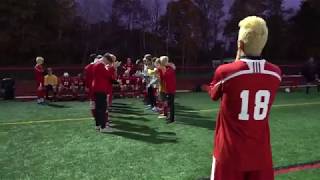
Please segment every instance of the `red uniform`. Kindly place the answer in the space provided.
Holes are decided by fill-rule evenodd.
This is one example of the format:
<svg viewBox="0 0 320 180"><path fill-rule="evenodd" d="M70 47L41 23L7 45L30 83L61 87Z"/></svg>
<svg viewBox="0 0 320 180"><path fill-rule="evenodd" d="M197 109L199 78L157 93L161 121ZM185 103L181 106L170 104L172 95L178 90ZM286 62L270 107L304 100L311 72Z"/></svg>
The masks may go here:
<svg viewBox="0 0 320 180"><path fill-rule="evenodd" d="M171 123L175 121L175 115L174 117L175 112L174 107L174 102L176 90L176 77L175 70L172 66L168 65L170 66L166 66L166 70L163 73L161 78L162 78L164 83L166 96L167 101L167 105L165 105L164 110L164 115L167 116L167 120Z"/></svg>
<svg viewBox="0 0 320 180"><path fill-rule="evenodd" d="M130 95L128 94L134 94L134 86L135 82L134 84L135 77L127 76L123 76L118 80L120 80L121 92L120 91L121 96L125 97L128 96Z"/></svg>
<svg viewBox="0 0 320 180"><path fill-rule="evenodd" d="M108 127L108 123L109 124L107 107L108 103L108 101L107 97L108 93L112 92L112 83L114 76L114 68L107 65L106 66L104 62L100 61L100 62L95 63L93 67L93 75L92 90L94 94L95 98L95 110L96 126L101 126L102 130L104 127L105 129L106 123ZM105 101L102 104L101 101ZM99 102L100 104L97 103Z"/></svg>
<svg viewBox="0 0 320 180"><path fill-rule="evenodd" d="M113 72L112 68L108 67L102 62L98 62L93 65L93 77L92 88L93 92L100 92L107 93L111 91L112 91L112 83L114 75L114 70Z"/></svg>
<svg viewBox="0 0 320 180"><path fill-rule="evenodd" d="M92 89L93 73L93 69L94 63L91 63L87 65L84 70L85 76L85 82L86 86L89 91L88 94L89 94L89 98L91 99L93 98Z"/></svg>
<svg viewBox="0 0 320 180"><path fill-rule="evenodd" d="M44 69L42 65L41 64L37 64L34 68L34 72L37 85L37 94L38 98L43 98L44 96L44 92L43 88L44 84L44 77L43 72L44 74Z"/></svg>
<svg viewBox="0 0 320 180"><path fill-rule="evenodd" d="M130 64L127 63L122 66L124 70L125 71L129 70L129 74L130 76L135 73L134 70L135 72L134 68L134 65L132 63Z"/></svg>
<svg viewBox="0 0 320 180"><path fill-rule="evenodd" d="M85 85L84 79L80 77L75 77L72 79L73 83L73 84L76 89L80 89L84 87Z"/></svg>
<svg viewBox="0 0 320 180"><path fill-rule="evenodd" d="M86 87L88 90L88 94L90 102L90 107L92 116L93 116L95 120L96 118L95 105L94 101L94 97L92 89L93 75L94 71L93 73L93 67L95 63L93 62L89 64L85 67L84 71L85 77L85 83Z"/></svg>
<svg viewBox="0 0 320 180"><path fill-rule="evenodd" d="M72 82L74 90L74 96L76 97L83 96L85 91L85 83L83 78L78 76L77 77L73 77L72 80Z"/></svg>
<svg viewBox="0 0 320 180"><path fill-rule="evenodd" d="M264 60L258 60L242 59L232 63L220 66L216 71L212 82L209 89L209 94L213 100L221 99L220 110L217 117L214 146L214 157L216 161L216 165L213 169L214 180L245 180L249 179L256 180L273 180L272 159L269 126L269 115L270 109L281 81L281 72L278 67Z"/></svg>
<svg viewBox="0 0 320 180"><path fill-rule="evenodd" d="M175 70L170 66L166 66L166 70L162 75L161 79L163 79L164 84L166 93L169 94L175 94L176 92L176 77Z"/></svg>
<svg viewBox="0 0 320 180"><path fill-rule="evenodd" d="M62 87L64 89L71 89L71 88L73 84L73 79L70 77L60 77L59 83L61 88Z"/></svg>
<svg viewBox="0 0 320 180"><path fill-rule="evenodd" d="M58 94L59 98L63 98L67 96L71 96L72 95L75 99L75 95L73 87L73 79L70 77L66 77L62 76L61 78L60 76L59 83L59 89Z"/></svg>
<svg viewBox="0 0 320 180"><path fill-rule="evenodd" d="M107 92L108 96L108 106L109 108L112 104L113 94L113 86L112 84L110 88ZM114 66L107 66L109 71L110 71L111 77L113 82L116 78L116 70Z"/></svg>

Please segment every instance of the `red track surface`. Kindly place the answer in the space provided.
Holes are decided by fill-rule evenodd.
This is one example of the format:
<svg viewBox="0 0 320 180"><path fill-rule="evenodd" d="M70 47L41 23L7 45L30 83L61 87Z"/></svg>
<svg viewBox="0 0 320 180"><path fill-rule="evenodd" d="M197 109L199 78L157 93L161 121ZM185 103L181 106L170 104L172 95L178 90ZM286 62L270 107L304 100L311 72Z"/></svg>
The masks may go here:
<svg viewBox="0 0 320 180"><path fill-rule="evenodd" d="M287 174L287 173L299 171L311 169L320 169L320 161L318 161L314 162L308 163L296 165L285 167L275 168L275 175L283 174Z"/></svg>

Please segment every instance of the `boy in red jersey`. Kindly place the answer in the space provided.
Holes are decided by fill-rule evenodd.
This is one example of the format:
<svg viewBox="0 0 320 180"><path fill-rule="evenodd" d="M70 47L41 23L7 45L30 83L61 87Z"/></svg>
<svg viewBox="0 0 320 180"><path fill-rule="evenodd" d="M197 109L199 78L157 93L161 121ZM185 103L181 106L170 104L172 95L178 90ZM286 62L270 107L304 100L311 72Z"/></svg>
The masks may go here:
<svg viewBox="0 0 320 180"><path fill-rule="evenodd" d="M109 69L112 74L112 78L113 80L112 84L118 83L116 82L117 76L117 70L118 68L121 64L121 62L118 62L116 56L112 54L109 55L112 57L112 61L113 63L109 65L108 66ZM113 87L112 85L110 89L109 89L107 93L108 93L108 108L111 109L113 96Z"/></svg>
<svg viewBox="0 0 320 180"><path fill-rule="evenodd" d="M267 41L268 35L268 29L265 21L261 18L255 16L251 16L244 19L239 23L238 50L236 61L232 63L219 66L216 71L213 80L208 88L209 95L214 100L221 99L220 108L217 118L214 146L214 151L211 178L213 180L274 180L274 175L272 161L269 124L269 113L281 81L281 71L278 67L262 59L260 55Z"/></svg>
<svg viewBox="0 0 320 180"><path fill-rule="evenodd" d="M169 58L166 56L161 56L160 59L161 64L165 66L166 67L162 69L162 78L164 83L167 101L167 105L165 108L164 115L167 116L167 124L172 123L175 121L175 117L174 102L176 90L176 77L175 68L174 64L170 63L169 62ZM168 114L169 112L169 116Z"/></svg>
<svg viewBox="0 0 320 180"><path fill-rule="evenodd" d="M114 76L114 71L109 67L111 67L113 63L113 59L110 53L106 53L101 60L94 64L93 67L93 76L92 89L94 96L96 112L95 114L96 120L96 127L97 131L100 127L100 132L104 133L107 132L112 132L112 128L109 125L108 117L107 115L108 111L107 96L107 92L109 92L112 87L113 78Z"/></svg>
<svg viewBox="0 0 320 180"><path fill-rule="evenodd" d="M37 86L37 103L40 104L44 104L44 66L43 68L44 58L42 57L37 57L36 60L36 64L34 68L34 72Z"/></svg>
<svg viewBox="0 0 320 180"><path fill-rule="evenodd" d="M93 72L93 68L94 64L100 60L102 56L96 56L95 54L91 54L90 56L90 60L92 60L92 62L86 66L84 70L85 78L86 91L88 95L90 101L90 105L91 113L95 120L95 109L94 98L92 90Z"/></svg>

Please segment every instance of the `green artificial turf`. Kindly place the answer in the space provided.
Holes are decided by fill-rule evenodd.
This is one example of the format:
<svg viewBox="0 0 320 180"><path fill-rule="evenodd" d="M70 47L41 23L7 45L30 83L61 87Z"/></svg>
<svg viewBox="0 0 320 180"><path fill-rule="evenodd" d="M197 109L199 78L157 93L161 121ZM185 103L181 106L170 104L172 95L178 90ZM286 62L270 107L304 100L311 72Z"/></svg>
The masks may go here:
<svg viewBox="0 0 320 180"><path fill-rule="evenodd" d="M30 179L34 180L53 179L70 179L149 180L167 179L172 180L188 180L210 175L215 120L218 103L212 102L205 93L183 93L176 96L176 123L168 125L162 120L157 119L157 114L145 109L141 100L133 99L122 99L114 100L114 111L111 115L115 125L116 132L109 134L101 134L94 131L94 124L90 116L88 102L58 102L51 106L39 106L34 102L0 101L0 179ZM280 92L272 109L270 122L272 142L274 166L277 167L320 160L320 117L319 113L320 107L320 93L313 92L309 96L302 92L286 93ZM312 180L319 176L319 170L311 170L285 175L279 175L276 179L303 179Z"/></svg>
<svg viewBox="0 0 320 180"><path fill-rule="evenodd" d="M320 178L320 169L311 169L313 170L308 170L296 172L280 175L277 178L277 180L319 180Z"/></svg>

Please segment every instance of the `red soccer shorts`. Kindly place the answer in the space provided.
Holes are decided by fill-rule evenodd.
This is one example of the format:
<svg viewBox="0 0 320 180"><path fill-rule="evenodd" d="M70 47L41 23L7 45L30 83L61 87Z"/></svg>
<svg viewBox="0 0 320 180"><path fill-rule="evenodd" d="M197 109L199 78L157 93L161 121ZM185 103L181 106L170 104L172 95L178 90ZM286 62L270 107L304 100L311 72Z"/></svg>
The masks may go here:
<svg viewBox="0 0 320 180"><path fill-rule="evenodd" d="M231 168L226 165L220 163L215 160L215 158L213 158L212 169L211 176L211 180L274 180L274 172L272 168L271 169L252 171L244 172L235 170Z"/></svg>

